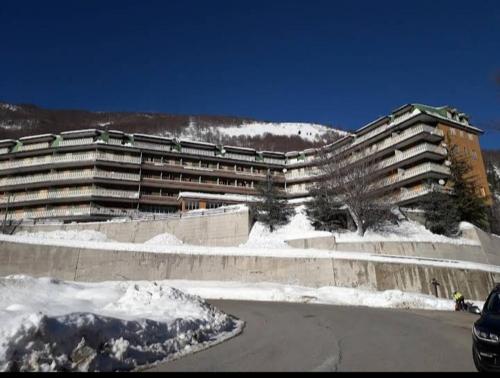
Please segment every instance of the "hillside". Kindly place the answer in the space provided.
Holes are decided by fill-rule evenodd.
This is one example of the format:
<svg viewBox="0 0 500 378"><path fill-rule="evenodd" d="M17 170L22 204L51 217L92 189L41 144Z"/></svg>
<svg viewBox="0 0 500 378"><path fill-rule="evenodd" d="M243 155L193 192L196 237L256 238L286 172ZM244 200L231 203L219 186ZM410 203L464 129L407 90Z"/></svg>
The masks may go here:
<svg viewBox="0 0 500 378"><path fill-rule="evenodd" d="M51 110L32 105L14 105L0 102L0 139L18 138L23 136L50 133L57 133L70 130L94 128L106 128L110 130L118 130L130 133L142 133L170 137L195 140L227 145L255 148L259 150L284 151L301 150L331 143L348 132L323 125L307 123L274 123L239 117L200 115L194 116L157 113L107 112L93 112L81 110Z"/></svg>

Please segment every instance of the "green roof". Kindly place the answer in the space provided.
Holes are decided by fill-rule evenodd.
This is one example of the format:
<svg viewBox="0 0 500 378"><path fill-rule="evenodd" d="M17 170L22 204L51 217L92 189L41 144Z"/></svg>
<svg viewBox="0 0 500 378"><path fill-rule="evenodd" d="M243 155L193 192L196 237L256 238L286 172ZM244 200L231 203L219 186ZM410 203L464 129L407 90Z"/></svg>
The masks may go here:
<svg viewBox="0 0 500 378"><path fill-rule="evenodd" d="M448 106L436 107L420 104L412 104L413 106L421 111L425 112L434 113L446 118L447 118L447 111L451 109Z"/></svg>

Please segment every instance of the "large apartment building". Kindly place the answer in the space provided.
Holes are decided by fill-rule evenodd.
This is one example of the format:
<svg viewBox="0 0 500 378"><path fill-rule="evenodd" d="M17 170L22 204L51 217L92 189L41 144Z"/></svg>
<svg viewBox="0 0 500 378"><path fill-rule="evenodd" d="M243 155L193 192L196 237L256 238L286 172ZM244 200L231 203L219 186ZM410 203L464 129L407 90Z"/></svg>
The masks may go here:
<svg viewBox="0 0 500 378"><path fill-rule="evenodd" d="M320 150L348 157L350 163L362 159L376 159L380 185L380 195L400 206L412 206L435 188L447 189L449 176L448 149L456 144L464 157L470 160L474 170L471 178L477 181L481 197L490 197L479 141L481 130L471 125L467 116L450 107L433 107L415 104L399 107L389 115L376 120L329 145L317 149L289 152L271 152L140 134L126 134L122 132L92 129L23 137L18 140L0 140L0 222L6 219L56 219L64 221L85 221L217 207L224 205L255 201L256 185L270 174L289 199L299 201L306 198L320 171L318 166Z"/></svg>

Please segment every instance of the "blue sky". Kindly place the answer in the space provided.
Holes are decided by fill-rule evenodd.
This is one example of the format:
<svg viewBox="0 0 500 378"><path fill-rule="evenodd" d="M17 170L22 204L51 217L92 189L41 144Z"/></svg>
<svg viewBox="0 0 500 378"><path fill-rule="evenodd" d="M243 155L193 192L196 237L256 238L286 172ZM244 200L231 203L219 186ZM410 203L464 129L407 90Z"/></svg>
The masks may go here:
<svg viewBox="0 0 500 378"><path fill-rule="evenodd" d="M492 124L500 124L500 73L500 1L482 0L478 2L462 1L423 0L416 2L387 1L277 0L182 0L139 0L3 1L0 5L0 100L15 103L32 103L51 108L71 108L104 111L146 111L188 114L234 115L274 121L306 121L356 129L404 104L415 102L433 105L453 105L471 116L474 124L487 130L480 143L487 148L500 148L500 133L491 131Z"/></svg>

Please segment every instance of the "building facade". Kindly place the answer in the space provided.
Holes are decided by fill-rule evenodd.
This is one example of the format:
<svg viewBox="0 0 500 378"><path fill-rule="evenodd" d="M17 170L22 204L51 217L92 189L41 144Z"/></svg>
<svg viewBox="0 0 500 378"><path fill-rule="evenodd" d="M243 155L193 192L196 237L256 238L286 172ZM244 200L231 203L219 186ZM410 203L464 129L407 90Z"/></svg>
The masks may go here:
<svg viewBox="0 0 500 378"><path fill-rule="evenodd" d="M321 151L346 157L350 163L363 159L376 159L380 185L380 194L396 205L411 206L437 187L446 190L450 173L448 159L450 145L455 145L473 167L472 179L476 180L482 197L490 197L479 141L482 131L471 125L466 115L448 107L437 108L410 103L397 109L389 115L376 120L330 145L319 148L293 152L272 152L153 136L92 129L24 137L17 140L0 140L0 210L2 219L56 219L64 221L79 221L100 220L141 214L164 213L217 207L230 204L252 202L256 200L256 186L270 174L289 200L297 202L307 197L309 189L320 173L318 165Z"/></svg>

